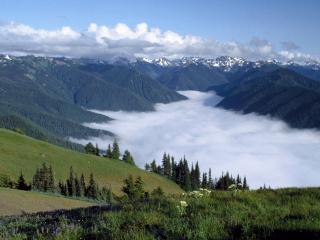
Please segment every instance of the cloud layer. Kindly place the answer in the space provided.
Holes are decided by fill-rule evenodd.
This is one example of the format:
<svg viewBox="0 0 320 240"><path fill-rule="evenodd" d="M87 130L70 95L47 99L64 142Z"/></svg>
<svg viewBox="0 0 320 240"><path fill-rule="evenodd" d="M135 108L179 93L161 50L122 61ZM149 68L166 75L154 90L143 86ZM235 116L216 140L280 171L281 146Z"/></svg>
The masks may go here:
<svg viewBox="0 0 320 240"><path fill-rule="evenodd" d="M118 136L121 146L130 150L140 167L156 158L159 163L163 153L167 152L178 157L186 156L191 162L199 161L201 168L207 170L210 166L215 176L219 176L222 172L227 170L234 174L246 175L251 186L256 188L265 184L274 187L297 186L313 186L320 185L320 163L318 157L320 153L320 133L307 130L294 130L289 128L282 122L251 114L243 115L212 107L221 99L212 93L203 93L191 91L183 92L188 96L189 100L167 104L157 104L155 112L142 113L114 112L99 112L107 115L117 120L104 124L88 123L87 126L112 131ZM84 144L90 141L97 142L104 150L113 139L107 138L96 138L76 141Z"/></svg>
<svg viewBox="0 0 320 240"><path fill-rule="evenodd" d="M83 57L107 59L118 57L126 57L130 58L143 57L153 58L160 57L174 58L188 56L197 56L211 58L224 55L247 58L251 60L275 58L281 60L289 60L304 61L314 57L297 51L297 46L291 42L283 42L281 50L276 50L275 46L266 40L254 38L247 44L232 41L224 43L212 39L208 39L197 36L187 35L182 35L172 31L163 31L158 28L151 28L145 23L141 23L132 28L123 23L119 23L112 27L91 23L86 30L79 32L67 26L55 30L35 29L28 25L12 23L0 23L0 52L8 54L23 55L28 54L58 56L77 57Z"/></svg>

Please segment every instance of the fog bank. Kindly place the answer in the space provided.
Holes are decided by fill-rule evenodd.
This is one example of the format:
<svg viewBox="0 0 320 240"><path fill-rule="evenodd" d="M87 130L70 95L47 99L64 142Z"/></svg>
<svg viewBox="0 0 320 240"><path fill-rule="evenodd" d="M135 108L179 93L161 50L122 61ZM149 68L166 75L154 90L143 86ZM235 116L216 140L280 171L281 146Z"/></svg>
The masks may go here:
<svg viewBox="0 0 320 240"><path fill-rule="evenodd" d="M320 186L320 136L319 132L308 130L298 130L292 129L282 122L253 114L243 115L214 107L221 99L213 93L204 93L193 91L180 92L187 96L188 100L167 104L156 104L156 112L130 112L94 111L116 119L107 123L85 123L88 127L107 130L117 134L122 150L129 149L135 158L136 163L142 167L146 162L150 162L154 159L160 162L164 151L179 158L185 155L189 162L199 161L201 170L207 170L210 166L214 176L218 176L227 170L234 174L246 175L250 186L255 188L264 185L275 187L298 186ZM108 137L101 138L81 139L72 140L84 144L90 141L98 144L100 148L105 149L112 140Z"/></svg>

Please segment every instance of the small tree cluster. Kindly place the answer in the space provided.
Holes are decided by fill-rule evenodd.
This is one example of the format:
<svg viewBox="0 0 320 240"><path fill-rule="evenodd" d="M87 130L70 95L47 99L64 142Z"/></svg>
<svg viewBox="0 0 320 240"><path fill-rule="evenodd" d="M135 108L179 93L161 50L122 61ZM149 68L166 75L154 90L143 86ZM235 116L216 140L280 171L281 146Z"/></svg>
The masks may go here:
<svg viewBox="0 0 320 240"><path fill-rule="evenodd" d="M119 145L116 139L115 139L111 148L111 145L109 144L104 156L104 157L117 160L121 160L129 164L134 165L135 167L135 162L133 157L129 151L127 150L125 150L124 155L123 153L122 159L120 159L121 154ZM96 144L95 148L94 146L90 141L85 147L85 151L87 154L91 154L95 155L100 156L100 151L97 144Z"/></svg>
<svg viewBox="0 0 320 240"><path fill-rule="evenodd" d="M88 154L97 155L95 156L100 156L100 151L98 146L97 143L95 147L90 141L85 147L85 149L84 147L86 153Z"/></svg>
<svg viewBox="0 0 320 240"><path fill-rule="evenodd" d="M112 200L112 193L111 189L112 188L108 189L104 187L100 189L94 178L93 174L91 172L89 179L89 181L86 185L84 174L81 174L80 179L78 176L73 170L72 166L71 165L69 172L69 176L66 180L65 182L59 180L58 189L61 195L72 197L85 197L98 200L105 200L105 201L110 203Z"/></svg>
<svg viewBox="0 0 320 240"><path fill-rule="evenodd" d="M55 190L55 182L52 168L51 166L47 167L45 163L43 163L41 168L37 168L36 172L33 177L32 184L32 189L45 192L54 192Z"/></svg>
<svg viewBox="0 0 320 240"><path fill-rule="evenodd" d="M178 162L176 162L174 158L168 154L164 153L162 160L162 165L158 165L154 159L149 165L148 162L145 166L145 170L153 172L162 175L171 179L174 181L186 191L198 190L199 188L227 190L231 184L236 184L238 189L249 189L246 178L245 176L242 180L238 174L236 179L231 176L228 172L224 174L217 180L212 178L211 169L207 172L203 172L201 177L200 174L200 170L198 162L196 162L195 166L192 164L190 169L188 162L185 157Z"/></svg>

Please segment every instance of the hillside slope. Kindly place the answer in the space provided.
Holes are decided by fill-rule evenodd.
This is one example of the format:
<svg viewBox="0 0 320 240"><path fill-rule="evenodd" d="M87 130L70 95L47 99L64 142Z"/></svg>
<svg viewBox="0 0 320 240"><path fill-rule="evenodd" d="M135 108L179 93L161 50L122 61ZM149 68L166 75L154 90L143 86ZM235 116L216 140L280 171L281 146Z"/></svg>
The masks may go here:
<svg viewBox="0 0 320 240"><path fill-rule="evenodd" d="M247 113L254 112L263 115L269 115L283 120L293 127L300 128L320 128L320 83L305 77L287 69L279 69L272 72L262 73L255 72L237 81L221 86L209 88L225 98L217 106Z"/></svg>
<svg viewBox="0 0 320 240"><path fill-rule="evenodd" d="M24 213L33 213L43 211L50 211L60 209L67 209L84 207L88 207L94 205L88 202L51 195L35 192L22 191L13 189L0 188L0 216L17 215Z"/></svg>
<svg viewBox="0 0 320 240"><path fill-rule="evenodd" d="M183 191L173 182L156 174L150 173L120 161L89 155L55 146L41 141L36 140L26 136L3 129L0 129L0 174L4 174L16 179L21 170L29 182L34 174L36 168L40 166L43 162L52 165L54 172L56 181L66 179L69 173L70 166L72 166L75 172L79 174L84 173L87 182L90 173L93 173L95 178L100 186L112 187L112 191L116 194L121 194L121 189L123 185L123 181L128 175L141 176L144 181L147 190L152 190L160 185L166 193L179 193Z"/></svg>

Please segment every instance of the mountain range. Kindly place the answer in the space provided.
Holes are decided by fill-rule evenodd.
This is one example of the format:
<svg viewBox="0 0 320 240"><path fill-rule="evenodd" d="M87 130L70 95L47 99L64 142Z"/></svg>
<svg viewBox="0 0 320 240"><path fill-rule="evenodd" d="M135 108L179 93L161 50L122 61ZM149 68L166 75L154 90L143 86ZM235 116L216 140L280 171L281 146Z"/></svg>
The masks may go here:
<svg viewBox="0 0 320 240"><path fill-rule="evenodd" d="M155 103L166 103L187 99L175 91L184 90L215 91L224 98L217 106L229 109L249 113L253 112L264 115L269 115L283 120L293 127L302 128L320 128L320 64L316 62L297 63L293 62L280 62L275 60L261 61L250 61L240 58L222 56L215 59L209 59L193 57L170 60L165 58L153 59L140 58L131 60L121 58L111 61L88 59L79 59L47 57L0 55L0 126L24 132L30 136L53 143L74 148L80 148L80 146L66 141L66 137L85 138L89 136L98 136L102 134L113 135L109 132L83 127L83 122L102 122L111 121L109 117L88 111L88 109L102 110L147 111L153 111Z"/></svg>

